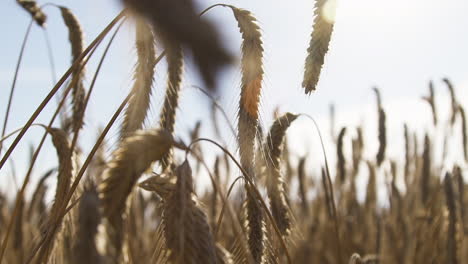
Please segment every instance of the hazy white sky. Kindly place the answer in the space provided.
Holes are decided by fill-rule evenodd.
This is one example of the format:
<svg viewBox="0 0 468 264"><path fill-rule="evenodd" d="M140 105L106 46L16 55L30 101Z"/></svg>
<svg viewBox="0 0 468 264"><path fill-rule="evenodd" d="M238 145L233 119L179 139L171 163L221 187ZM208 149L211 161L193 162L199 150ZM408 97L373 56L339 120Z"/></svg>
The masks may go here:
<svg viewBox="0 0 468 264"><path fill-rule="evenodd" d="M391 0L338 0L335 29L317 92L309 96L305 96L301 87L304 61L312 27L312 13L314 1L298 0L294 1L264 0L235 1L231 0L222 2L253 11L259 22L265 45L265 80L262 95L262 121L268 126L271 122L271 113L276 106L280 106L280 111L305 112L317 117L326 134L328 127L326 120L329 102L337 104L337 118L340 123L357 124L366 118L374 118L375 101L371 86L380 86L390 122L394 121L389 136L397 140L401 135L402 121L409 121L413 129L431 127L428 107L419 101L420 95L427 93L427 84L430 79L435 79L436 94L442 94L440 102L442 109L445 104L446 87L439 80L447 75L457 87L461 102L465 103L468 96L465 88L468 84L468 2L463 0ZM132 84L133 51L133 31L129 26L120 33L105 63L96 87L87 116L86 138L91 138L97 133L95 128L106 123ZM35 26L31 35L21 70L8 130L22 126L51 87L50 69L42 30ZM0 6L0 31L3 35L0 53L0 120L3 124L3 115L21 42L29 20L28 15L18 7L15 1L1 1ZM117 0L54 1L70 8L80 19L89 43L122 8ZM210 108L207 100L198 91L188 88L183 91L177 123L178 130L185 136L188 128L192 128L196 120L205 120L205 134L208 129ZM67 35L58 11L52 7L47 7L48 20L47 32L51 37L58 77L69 67L70 54ZM207 16L215 21L231 50L239 55L240 37L236 23L230 10L225 8L214 8ZM223 74L221 102L232 119L235 120L241 73L237 68L232 68ZM19 178L23 177L24 169L21 162L27 155L29 142L36 142L40 128L33 128L13 156L17 163ZM164 68L160 67L156 74L154 105L149 119L153 124L157 117L164 90ZM44 152L38 165L39 170L48 168L43 166L50 160L55 161L54 152ZM191 74L193 68L187 64L185 85L201 84L197 78ZM88 80L89 84L102 48L88 68ZM314 132L298 125L290 134L309 134ZM200 10L219 1L200 0ZM39 118L39 122L47 122L52 106ZM235 149L235 138L226 137L231 149ZM0 188L4 189L5 171L1 170ZM297 152L308 152L304 144L297 144ZM109 137L115 139L118 133L114 130ZM371 130L368 135L372 138L376 137ZM86 150L90 143L83 142ZM309 141L317 141L313 136Z"/></svg>

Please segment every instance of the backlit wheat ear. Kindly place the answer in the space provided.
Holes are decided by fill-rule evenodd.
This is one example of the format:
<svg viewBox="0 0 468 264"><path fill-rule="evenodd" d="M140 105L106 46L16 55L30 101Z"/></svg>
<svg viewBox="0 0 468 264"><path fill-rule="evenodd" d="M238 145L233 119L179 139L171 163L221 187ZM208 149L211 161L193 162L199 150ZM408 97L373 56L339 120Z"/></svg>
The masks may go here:
<svg viewBox="0 0 468 264"><path fill-rule="evenodd" d="M282 151L282 147L286 132L290 125L297 117L297 115L286 113L275 120L275 121L271 127L266 140L264 148L267 153L266 163L267 173L267 181L266 185L272 213L273 216L279 229L283 235L288 235L291 227L291 219L288 210L288 206L286 200L286 194L284 188L284 182L280 172L280 159Z"/></svg>
<svg viewBox="0 0 468 264"><path fill-rule="evenodd" d="M136 182L142 173L146 171L154 161L160 160L172 145L173 140L171 135L167 131L151 129L152 130L140 130L125 139L120 146L115 152L113 158L109 163L108 168L105 172L104 180L99 189L100 189L103 210L106 217L112 217L122 213L128 196Z"/></svg>
<svg viewBox="0 0 468 264"><path fill-rule="evenodd" d="M305 90L305 93L308 94L315 90L319 80L321 70L324 63L325 55L327 54L331 37L333 31L334 23L325 17L324 12L325 7L330 0L316 0L314 8L314 21L311 38L307 52L308 53L305 62L305 71L302 86ZM334 9L331 13L334 13Z"/></svg>
<svg viewBox="0 0 468 264"><path fill-rule="evenodd" d="M429 95L422 98L429 104L429 105L431 108L433 118L433 122L434 126L437 126L438 121L436 104L435 103L435 96L433 83L431 80L429 83Z"/></svg>
<svg viewBox="0 0 468 264"><path fill-rule="evenodd" d="M458 107L458 112L459 112L462 124L462 142L463 150L465 161L467 161L468 163L468 158L467 133L467 126L466 122L467 122L465 113L464 109L460 104Z"/></svg>
<svg viewBox="0 0 468 264"><path fill-rule="evenodd" d="M456 212L456 205L455 198L452 181L450 173L446 173L444 180L444 187L446 199L446 205L448 209L449 214L448 231L448 235L446 248L447 256L446 263L457 264L458 262L457 248L456 227L456 221L457 217Z"/></svg>
<svg viewBox="0 0 468 264"><path fill-rule="evenodd" d="M137 61L135 69L133 86L131 92L132 96L129 101L122 124L121 134L123 137L137 130L142 128L144 122L149 108L152 89L155 63L156 58L155 57L154 38L152 30L143 18L137 17L135 25L136 29L136 41Z"/></svg>
<svg viewBox="0 0 468 264"><path fill-rule="evenodd" d="M38 6L36 1L34 0L17 0L17 3L29 13L34 20L39 26L44 27L47 19L47 17L40 7Z"/></svg>
<svg viewBox="0 0 468 264"><path fill-rule="evenodd" d="M258 124L258 116L259 104L263 74L262 62L263 54L263 49L260 30L255 19L249 11L231 7L238 24L242 37L242 55L241 68L242 74L241 93L239 107L238 133L240 160L242 166L253 179L255 180L255 169L254 161L255 141L256 131ZM248 232L248 243L254 260L258 263L262 262L264 255L264 218L262 210L259 205L259 203L248 189L253 187L246 184L247 193L246 208L246 221Z"/></svg>
<svg viewBox="0 0 468 264"><path fill-rule="evenodd" d="M85 102L86 92L83 83L85 69L84 71L84 67L80 70L81 67L79 67L72 73L72 80L70 84L75 84L72 88L72 106L73 110L72 119L72 130L75 132L79 130L83 125L83 120L85 108ZM72 63L76 61L84 50L84 34L81 26L77 17L72 13L70 9L64 7L60 7L62 17L66 26L68 30L69 36L69 40L71 45L72 57Z"/></svg>
<svg viewBox="0 0 468 264"><path fill-rule="evenodd" d="M124 139L119 147L115 152L113 158L110 162L107 169L104 174L104 179L100 186L100 197L104 215L107 219L110 225L110 229L108 231L112 238L115 252L112 254L115 260L120 254L122 239L121 231L123 227L123 213L126 207L126 201L139 177L149 168L152 163L161 159L169 150L172 145L173 140L171 135L165 130L140 130L129 136Z"/></svg>
<svg viewBox="0 0 468 264"><path fill-rule="evenodd" d="M452 84L449 79L445 78L444 77L443 81L447 86L447 87L449 90L451 101L451 113L450 124L453 126L456 120L456 115L458 107L458 102L456 98L455 90Z"/></svg>
<svg viewBox="0 0 468 264"><path fill-rule="evenodd" d="M338 138L337 145L337 179L341 185L342 184L344 183L346 178L346 160L344 156L343 145L344 138L346 131L346 127L343 127L340 131Z"/></svg>
<svg viewBox="0 0 468 264"><path fill-rule="evenodd" d="M386 115L384 110L382 106L382 101L380 93L378 89L377 88L373 88L374 92L376 93L378 108L377 107L378 113L378 131L379 147L378 151L376 155L377 165L380 166L384 160L385 158L386 146L387 142L386 127Z"/></svg>
<svg viewBox="0 0 468 264"><path fill-rule="evenodd" d="M181 45L177 41L173 40L162 34L159 35L162 35L162 40L166 49L166 58L168 66L168 75L166 93L162 109L160 115L160 127L172 134L174 133L175 119L182 79L183 67L183 57ZM171 152L167 152L164 156L161 161L163 169L167 168L171 162L172 156Z"/></svg>
<svg viewBox="0 0 468 264"><path fill-rule="evenodd" d="M187 161L175 169L175 174L177 181L173 190L164 203L164 212L163 216L164 226L164 232L167 246L170 251L169 259L170 263L206 263L208 264L217 263L217 256L215 243L205 214L198 203L195 194L193 193L191 169Z"/></svg>

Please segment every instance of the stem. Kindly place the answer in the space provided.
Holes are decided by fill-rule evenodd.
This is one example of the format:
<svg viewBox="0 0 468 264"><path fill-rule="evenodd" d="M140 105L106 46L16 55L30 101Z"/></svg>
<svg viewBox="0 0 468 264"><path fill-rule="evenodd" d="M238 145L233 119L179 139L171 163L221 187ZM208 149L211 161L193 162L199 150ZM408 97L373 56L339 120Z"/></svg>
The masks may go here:
<svg viewBox="0 0 468 264"><path fill-rule="evenodd" d="M17 62L13 80L10 90L10 92L7 106L1 135L2 139L5 134L9 117L12 102L18 76L19 71L24 53L27 41L31 31L33 23L33 19L31 19L31 21L28 26L24 37L19 55ZM0 153L1 155L2 144L0 141ZM1 259L0 262L1 264Z"/></svg>

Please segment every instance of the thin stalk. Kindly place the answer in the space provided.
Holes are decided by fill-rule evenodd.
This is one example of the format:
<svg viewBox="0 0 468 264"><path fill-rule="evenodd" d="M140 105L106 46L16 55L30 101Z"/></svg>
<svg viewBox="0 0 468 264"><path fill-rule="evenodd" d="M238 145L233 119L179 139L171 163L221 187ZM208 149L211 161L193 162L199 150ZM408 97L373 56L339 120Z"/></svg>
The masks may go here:
<svg viewBox="0 0 468 264"><path fill-rule="evenodd" d="M22 44L17 62L13 80L11 87L5 115L2 131L1 138L2 136L2 139L5 134L9 117L15 89L19 71L24 53L27 41L29 37L32 27L34 21L32 18L27 28ZM1 153L2 147L2 143L0 141L0 155ZM1 259L0 262L1 264Z"/></svg>

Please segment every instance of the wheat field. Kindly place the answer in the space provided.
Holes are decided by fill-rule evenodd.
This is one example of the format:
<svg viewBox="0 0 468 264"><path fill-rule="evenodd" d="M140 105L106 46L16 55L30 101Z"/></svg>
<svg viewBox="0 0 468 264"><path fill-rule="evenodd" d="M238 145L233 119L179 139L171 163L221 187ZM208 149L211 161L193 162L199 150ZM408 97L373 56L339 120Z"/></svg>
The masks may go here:
<svg viewBox="0 0 468 264"><path fill-rule="evenodd" d="M24 135L33 126L41 127L44 134L31 156L25 177L14 197L0 193L0 263L130 263L295 263L383 263L468 263L468 231L466 183L463 176L468 158L466 118L463 103L458 99L455 85L447 77L442 80L451 98L449 115L440 115L433 82L422 99L428 104L427 113L432 122L423 137L404 124L400 124L404 152L397 161L386 154L393 140L388 135L386 105L380 90L374 87L377 120L364 120L377 123L377 130L369 134L362 125L329 129L332 142L322 140L322 131L312 116L302 113L276 113L271 126L265 129L260 122L261 98L264 81L264 46L261 29L254 14L248 10L225 4L212 5L199 14L191 0L170 1L122 0L125 7L88 45L84 40L85 29L71 9L61 5L46 4L58 10L67 29L71 56L69 69L59 79L23 127L15 131L7 129L15 82L11 85L10 99L6 109L0 144L0 171L5 169L13 151L20 146ZM127 96L101 131L89 153L83 153L79 139L86 127L88 105L95 82L95 76L89 85L84 79L93 76L86 68L91 57L100 57L102 62L117 32L124 23L133 28L136 63ZM306 97L319 88L319 80L333 34L334 25L323 16L325 0L316 0L313 21L301 85ZM198 89L210 98L213 115L188 131L177 131L176 123L187 54L192 57L193 64L205 88ZM229 119L213 95L220 92L218 73L224 67L234 64L238 57L241 76L237 121L228 120L229 131L235 135L237 148L230 151L221 137L218 115ZM204 14L226 8L237 23L242 43L239 54L232 54L222 43L217 25L203 18ZM300 119L312 123L321 146L314 156L298 156L289 143L288 131ZM161 84L165 90L157 120L147 120L153 102L155 67L162 62L167 64L166 83ZM43 27L49 18L41 6L33 0L16 0L31 17L30 27ZM57 163L46 164L51 169L39 176L33 169L41 151L55 151ZM36 123L37 118L54 97L59 98L56 109L47 124ZM109 130L116 127L119 132L116 146L106 147ZM209 123L215 138L200 136L201 123ZM310 168L309 159L321 160L320 174ZM449 156L461 156L463 162L449 167ZM460 143L457 149L446 147L455 136ZM377 151L368 156L369 144L378 141ZM358 186L357 178L364 176L368 179L364 186ZM55 149L42 149L43 144L49 140ZM56 187L48 186L47 181L56 178ZM181 140L184 133L190 133L190 140ZM385 192L386 205L379 202ZM209 178L209 182L200 182L203 175ZM377 139L368 139L367 134L377 135ZM33 177L39 179L35 185L30 184ZM97 47L107 47L99 54ZM443 153L438 152L441 141ZM307 142L296 137L294 141ZM336 152L326 152L330 147ZM330 118L333 127L333 113Z"/></svg>

